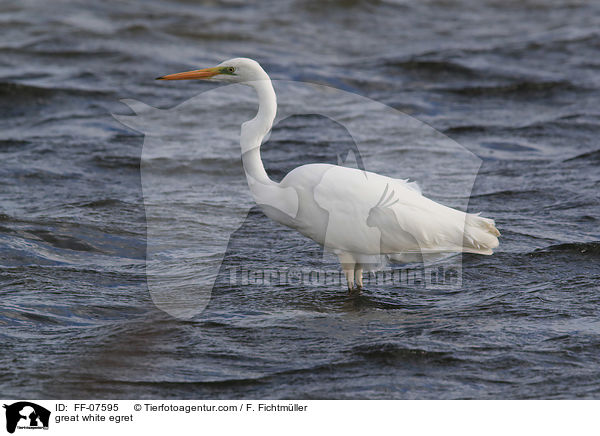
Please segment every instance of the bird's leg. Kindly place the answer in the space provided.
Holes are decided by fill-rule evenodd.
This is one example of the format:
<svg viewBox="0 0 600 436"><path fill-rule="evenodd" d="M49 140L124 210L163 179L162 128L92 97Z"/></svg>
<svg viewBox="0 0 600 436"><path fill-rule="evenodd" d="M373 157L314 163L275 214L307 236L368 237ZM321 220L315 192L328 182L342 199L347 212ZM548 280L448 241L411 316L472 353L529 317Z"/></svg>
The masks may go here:
<svg viewBox="0 0 600 436"><path fill-rule="evenodd" d="M356 263L352 255L348 253L339 253L338 256L341 266L344 272L345 278L346 278L349 292L354 289L355 273L354 271Z"/></svg>
<svg viewBox="0 0 600 436"><path fill-rule="evenodd" d="M362 289L363 285L363 270L362 265L358 264L356 264L354 272L354 281L356 282L358 290Z"/></svg>
<svg viewBox="0 0 600 436"><path fill-rule="evenodd" d="M353 268L348 268L343 267L344 272L347 282L348 287L348 291L351 292L354 288L354 273Z"/></svg>

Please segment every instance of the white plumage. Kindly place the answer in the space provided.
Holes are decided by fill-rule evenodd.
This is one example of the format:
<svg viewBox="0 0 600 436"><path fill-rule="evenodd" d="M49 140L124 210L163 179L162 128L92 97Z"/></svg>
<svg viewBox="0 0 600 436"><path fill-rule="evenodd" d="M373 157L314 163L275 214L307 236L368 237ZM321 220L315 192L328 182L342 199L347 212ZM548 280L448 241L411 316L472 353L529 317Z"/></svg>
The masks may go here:
<svg viewBox="0 0 600 436"><path fill-rule="evenodd" d="M247 84L255 89L259 99L259 109L256 117L242 125L241 140L242 157L249 186L255 200L269 217L296 230L334 252L338 255L350 289L362 286L362 271L380 264L381 256L403 262L449 253L464 252L488 255L498 246L498 233L493 220L447 207L423 196L417 184L357 169L325 164L309 164L294 169L278 184L268 177L260 157L260 145L270 130L277 111L276 96L268 76L257 62L250 59L238 58L223 62L218 67L175 74L158 78L164 80L201 79Z"/></svg>

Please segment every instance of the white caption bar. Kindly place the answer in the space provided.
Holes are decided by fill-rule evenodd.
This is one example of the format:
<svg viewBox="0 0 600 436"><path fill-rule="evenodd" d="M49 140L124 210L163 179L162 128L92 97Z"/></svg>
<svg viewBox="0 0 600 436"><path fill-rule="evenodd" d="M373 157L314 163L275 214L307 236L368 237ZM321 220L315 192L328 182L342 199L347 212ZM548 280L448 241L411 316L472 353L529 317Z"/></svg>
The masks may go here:
<svg viewBox="0 0 600 436"><path fill-rule="evenodd" d="M114 435L216 434L272 435L373 434L378 433L468 435L545 434L584 434L597 429L595 419L599 405L597 401L327 401L312 400L308 401L226 400L220 401L202 400L170 401L148 400L111 401L105 400L50 401L46 400L13 400L0 400L4 406L0 433L23 436L32 435Z"/></svg>

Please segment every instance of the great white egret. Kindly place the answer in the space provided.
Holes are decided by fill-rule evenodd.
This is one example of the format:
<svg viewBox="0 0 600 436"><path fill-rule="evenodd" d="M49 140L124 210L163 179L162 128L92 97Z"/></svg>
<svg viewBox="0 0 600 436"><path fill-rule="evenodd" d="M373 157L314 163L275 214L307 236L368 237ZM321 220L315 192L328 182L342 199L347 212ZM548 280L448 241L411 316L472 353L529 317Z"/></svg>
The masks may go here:
<svg viewBox="0 0 600 436"><path fill-rule="evenodd" d="M498 244L499 233L493 220L447 207L423 196L416 184L357 169L326 164L309 164L295 168L279 183L270 179L264 168L260 154L260 145L271 129L277 110L276 96L269 76L255 60L244 58L236 58L224 62L215 67L172 74L157 78L157 80L178 80L199 79L248 85L256 90L259 101L258 112L254 118L242 124L240 139L243 165L252 195L267 216L296 230L337 254L350 289L363 287L362 270L376 263L382 256L398 261L413 261L418 258L434 257L444 253L464 252L489 255Z"/></svg>

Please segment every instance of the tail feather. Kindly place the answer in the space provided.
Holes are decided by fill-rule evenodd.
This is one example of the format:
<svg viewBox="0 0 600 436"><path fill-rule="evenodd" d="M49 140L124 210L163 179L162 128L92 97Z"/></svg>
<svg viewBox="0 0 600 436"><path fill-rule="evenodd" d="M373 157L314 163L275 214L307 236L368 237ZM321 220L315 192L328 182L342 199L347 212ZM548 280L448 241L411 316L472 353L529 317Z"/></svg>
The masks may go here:
<svg viewBox="0 0 600 436"><path fill-rule="evenodd" d="M479 254L492 254L494 249L499 245L498 237L500 233L495 226L494 220L486 218L484 218L474 214L467 214L466 218L463 241L464 251Z"/></svg>

